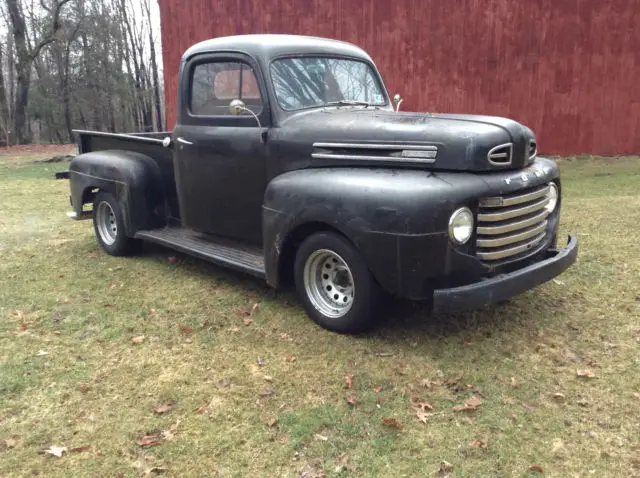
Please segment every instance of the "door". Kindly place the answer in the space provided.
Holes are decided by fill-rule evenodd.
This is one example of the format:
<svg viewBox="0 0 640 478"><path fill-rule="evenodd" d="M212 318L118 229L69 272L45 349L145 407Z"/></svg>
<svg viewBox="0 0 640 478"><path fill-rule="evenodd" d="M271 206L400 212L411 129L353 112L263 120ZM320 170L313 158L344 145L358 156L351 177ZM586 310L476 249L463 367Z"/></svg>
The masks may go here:
<svg viewBox="0 0 640 478"><path fill-rule="evenodd" d="M262 242L261 210L266 183L266 149L262 133L271 124L264 87L257 66L245 55L201 55L189 61L181 72L181 86L178 124L174 130L176 178L182 222L185 227L258 245ZM262 129L254 116L247 112L233 116L228 107L233 99L241 99L259 118Z"/></svg>

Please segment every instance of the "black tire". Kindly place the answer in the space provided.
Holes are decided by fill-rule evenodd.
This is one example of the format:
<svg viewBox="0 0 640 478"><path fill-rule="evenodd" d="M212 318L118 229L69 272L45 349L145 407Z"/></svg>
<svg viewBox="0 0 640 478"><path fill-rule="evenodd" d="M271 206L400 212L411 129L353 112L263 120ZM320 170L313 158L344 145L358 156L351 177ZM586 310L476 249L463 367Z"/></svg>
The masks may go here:
<svg viewBox="0 0 640 478"><path fill-rule="evenodd" d="M325 329L340 333L358 333L371 329L377 322L377 314L380 309L383 293L359 252L347 239L340 235L332 232L322 232L313 234L304 240L297 250L294 266L294 278L297 294L308 316ZM324 299L318 299L318 293L330 290L331 286L319 287L326 276L324 267L330 267L329 261L335 261L335 271L344 264L347 268L347 272L333 272L332 281L340 274L350 276L346 282L352 284L344 289L336 282L336 289L353 291L349 308L338 317L329 315L323 311L326 300L335 297L337 310L343 306L341 301L347 302L345 295L339 296L328 293ZM314 283L312 277L317 277L316 286L306 287L305 275L308 283ZM319 276L309 271L323 271ZM329 258L323 263L324 258L323 253ZM333 257L329 253L337 255L337 260Z"/></svg>
<svg viewBox="0 0 640 478"><path fill-rule="evenodd" d="M122 256L129 255L139 250L140 241L127 237L125 227L122 210L119 204L113 195L104 191L100 191L95 197L93 207L93 221L94 229L98 243L104 251L113 256Z"/></svg>

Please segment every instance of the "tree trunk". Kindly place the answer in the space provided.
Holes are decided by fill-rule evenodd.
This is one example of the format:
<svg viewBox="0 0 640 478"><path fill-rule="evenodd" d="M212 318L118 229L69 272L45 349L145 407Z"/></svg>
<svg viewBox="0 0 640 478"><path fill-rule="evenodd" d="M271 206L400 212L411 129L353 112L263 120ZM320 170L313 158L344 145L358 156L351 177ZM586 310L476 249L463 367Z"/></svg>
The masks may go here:
<svg viewBox="0 0 640 478"><path fill-rule="evenodd" d="M15 67L16 71L16 93L14 113L14 125L15 141L19 144L28 143L30 138L27 126L27 105L28 107L32 63L39 54L42 48L55 40L55 35L60 27L59 17L61 7L71 0L58 0L50 12L52 16L52 26L33 47L29 46L24 15L19 0L6 0L7 7L12 27L16 53Z"/></svg>
<svg viewBox="0 0 640 478"><path fill-rule="evenodd" d="M26 126L26 110L29 94L31 66L30 55L26 41L26 29L23 12L21 10L18 0L7 0L7 6L13 29L13 35L16 52L15 70L16 68L16 94L14 112L14 134L15 142L22 144L28 141Z"/></svg>
<svg viewBox="0 0 640 478"><path fill-rule="evenodd" d="M151 87L153 88L153 101L155 109L155 115L156 119L155 124L155 131L164 131L160 94L159 79L156 57L155 42L153 33L153 29L149 4L149 0L145 0L144 5L146 9L147 21L149 28L149 33L150 55L152 83Z"/></svg>

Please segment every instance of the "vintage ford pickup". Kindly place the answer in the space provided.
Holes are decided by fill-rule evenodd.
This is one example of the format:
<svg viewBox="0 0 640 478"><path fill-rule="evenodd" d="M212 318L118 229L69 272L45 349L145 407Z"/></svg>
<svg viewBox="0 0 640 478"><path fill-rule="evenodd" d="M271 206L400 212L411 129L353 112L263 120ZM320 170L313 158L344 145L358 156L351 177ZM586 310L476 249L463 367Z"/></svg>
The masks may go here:
<svg viewBox="0 0 640 478"><path fill-rule="evenodd" d="M503 301L555 277L576 261L578 240L571 235L565 248L556 247L561 201L559 170L555 162L537 156L537 141L531 129L503 117L399 112L400 97L390 98L379 71L367 53L352 44L328 39L282 35L249 35L212 39L194 45L184 53L179 71L177 122L172 133L114 134L78 130L79 153L70 164L71 218L92 219L98 243L110 255L133 253L141 241L150 241L265 279L273 288L292 281L308 315L320 325L337 332L358 332L373 325L385 295L428 301L435 312L453 312Z"/></svg>

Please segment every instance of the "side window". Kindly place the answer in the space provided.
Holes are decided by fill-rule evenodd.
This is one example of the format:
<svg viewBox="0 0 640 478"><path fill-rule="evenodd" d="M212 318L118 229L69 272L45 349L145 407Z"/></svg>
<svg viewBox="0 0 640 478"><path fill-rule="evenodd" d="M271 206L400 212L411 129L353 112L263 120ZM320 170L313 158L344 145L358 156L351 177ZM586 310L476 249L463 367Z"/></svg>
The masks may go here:
<svg viewBox="0 0 640 478"><path fill-rule="evenodd" d="M193 68L191 89L190 108L191 113L197 115L217 116L232 115L229 111L229 103L234 99L242 99L251 110L258 114L262 111L262 102L256 77L253 70L246 64L239 62L212 62L198 64Z"/></svg>

